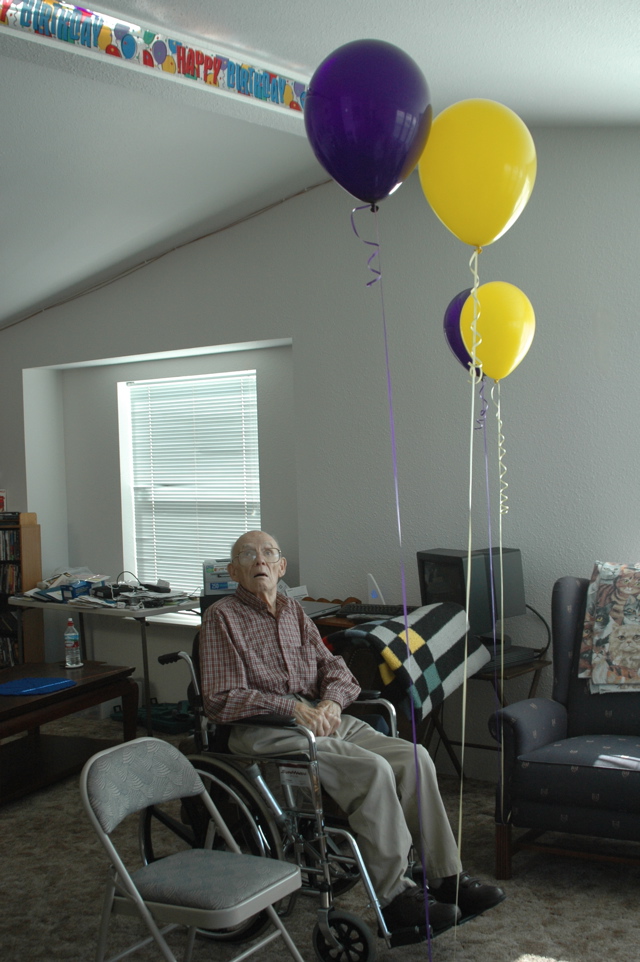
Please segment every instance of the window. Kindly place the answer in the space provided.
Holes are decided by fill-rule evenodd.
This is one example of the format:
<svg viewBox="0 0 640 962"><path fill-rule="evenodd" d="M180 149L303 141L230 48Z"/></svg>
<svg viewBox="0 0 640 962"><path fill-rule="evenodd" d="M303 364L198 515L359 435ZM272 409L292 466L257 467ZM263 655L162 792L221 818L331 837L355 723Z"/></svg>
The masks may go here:
<svg viewBox="0 0 640 962"><path fill-rule="evenodd" d="M202 562L206 559L228 557L231 544L243 531L260 528L260 502L256 370L223 374L122 382L118 384L125 567L144 582L169 581L172 588L190 591L202 585Z"/></svg>

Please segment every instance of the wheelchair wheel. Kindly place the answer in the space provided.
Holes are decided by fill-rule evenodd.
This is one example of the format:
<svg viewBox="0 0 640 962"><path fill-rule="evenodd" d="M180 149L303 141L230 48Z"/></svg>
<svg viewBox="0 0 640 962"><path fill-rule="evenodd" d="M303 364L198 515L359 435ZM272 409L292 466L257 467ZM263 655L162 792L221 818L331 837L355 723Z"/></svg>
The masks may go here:
<svg viewBox="0 0 640 962"><path fill-rule="evenodd" d="M344 911L331 910L329 914L329 924L332 932L339 944L339 948L332 945L326 940L317 922L312 934L313 947L317 957L323 962L375 962L376 954L376 947L373 935L369 927L359 917Z"/></svg>
<svg viewBox="0 0 640 962"><path fill-rule="evenodd" d="M273 816L258 793L234 765L220 759L195 756L189 759L199 773L213 801L243 853L264 857L283 858L281 841ZM210 828L208 813L197 799L184 799L181 807L170 810L156 806L149 807L142 814L140 828L140 844L143 861L148 863L185 848L211 846L216 850L227 850L227 845L219 834L212 839L207 834ZM218 941L239 942L254 938L266 928L270 921L266 912L262 912L236 927L218 930L198 930L199 937Z"/></svg>
<svg viewBox="0 0 640 962"><path fill-rule="evenodd" d="M190 760L201 775L213 801L243 853L280 859L284 858L280 834L273 815L261 795L234 764L221 759L211 759L200 756ZM217 839L213 847L225 847L222 839Z"/></svg>

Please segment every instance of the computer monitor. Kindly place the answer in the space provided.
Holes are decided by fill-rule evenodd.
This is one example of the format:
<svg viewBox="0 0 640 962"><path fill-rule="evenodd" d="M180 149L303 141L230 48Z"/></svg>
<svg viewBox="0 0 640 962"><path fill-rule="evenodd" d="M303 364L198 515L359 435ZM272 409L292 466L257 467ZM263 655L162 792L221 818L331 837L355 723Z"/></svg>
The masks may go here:
<svg viewBox="0 0 640 962"><path fill-rule="evenodd" d="M454 602L465 608L467 576L469 556L467 550L447 549L417 551L421 603L424 605L447 601ZM471 552L471 579L469 609L468 614L471 633L478 636L493 635L493 625L490 570L492 566L493 574L496 620L500 620L501 581L500 548L490 549L479 549ZM525 597L521 553L519 549L502 548L502 576L504 607L503 615L505 619L526 613Z"/></svg>

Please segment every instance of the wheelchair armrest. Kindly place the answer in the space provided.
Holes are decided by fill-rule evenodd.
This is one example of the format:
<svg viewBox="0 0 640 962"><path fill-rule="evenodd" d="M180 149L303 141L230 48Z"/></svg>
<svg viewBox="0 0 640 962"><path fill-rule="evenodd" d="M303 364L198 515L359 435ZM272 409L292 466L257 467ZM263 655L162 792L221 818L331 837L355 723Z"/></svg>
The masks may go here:
<svg viewBox="0 0 640 962"><path fill-rule="evenodd" d="M228 728L250 726L259 726L273 728L282 728L299 732L307 740L308 748L308 759L312 762L317 762L316 737L311 730L298 723L293 716L287 716L275 714L260 714L235 720L216 727Z"/></svg>
<svg viewBox="0 0 640 962"><path fill-rule="evenodd" d="M243 725L294 728L297 724L293 716L288 716L276 714L259 714L238 719L227 724L236 725Z"/></svg>
<svg viewBox="0 0 640 962"><path fill-rule="evenodd" d="M397 737L397 714L395 706L391 702L386 699L381 697L379 692L372 690L362 690L356 701L351 705L356 706L370 705L377 709L379 714L384 714L389 728L389 734L393 737ZM349 706L345 711L349 712Z"/></svg>
<svg viewBox="0 0 640 962"><path fill-rule="evenodd" d="M506 759L511 763L522 754L542 747L552 742L566 737L567 727L567 712L565 707L559 703L547 698L534 698L520 701L499 710L492 715L489 721L489 729L493 737L499 742L503 741Z"/></svg>

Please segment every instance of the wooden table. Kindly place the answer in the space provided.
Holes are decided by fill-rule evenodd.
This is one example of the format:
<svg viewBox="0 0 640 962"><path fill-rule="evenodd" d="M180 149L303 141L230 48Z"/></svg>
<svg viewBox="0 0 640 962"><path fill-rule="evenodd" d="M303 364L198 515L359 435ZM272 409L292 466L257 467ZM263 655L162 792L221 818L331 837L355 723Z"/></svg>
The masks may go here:
<svg viewBox="0 0 640 962"><path fill-rule="evenodd" d="M65 669L62 663L32 663L1 670L0 682L10 681L33 677L55 677L74 679L76 686L52 692L26 696L0 696L0 740L26 731L28 735L0 744L0 804L20 797L80 771L86 759L110 743L105 740L78 736L51 735L39 732L41 725L112 699L121 698L123 710L123 737L124 741L136 738L138 697L138 685L129 677L136 668L110 665L92 661L77 669Z"/></svg>
<svg viewBox="0 0 640 962"><path fill-rule="evenodd" d="M200 608L200 598L188 599L154 608L108 607L104 606L84 607L70 603L62 603L39 601L31 596L18 595L9 597L8 604L16 608L18 613L18 637L20 649L20 657L22 661L22 633L20 613L22 609L39 608L45 610L62 612L67 617L78 617L82 659L86 659L86 646L84 624L84 617L104 617L120 619L134 619L139 624L141 644L143 680L143 696L147 733L152 736L151 711L151 700L148 659L147 628L150 619L157 619L164 615L195 610Z"/></svg>

